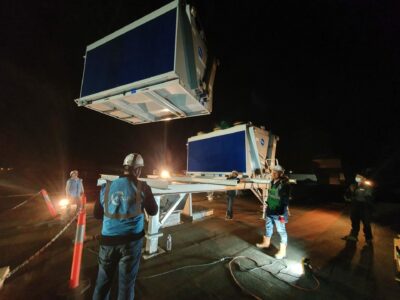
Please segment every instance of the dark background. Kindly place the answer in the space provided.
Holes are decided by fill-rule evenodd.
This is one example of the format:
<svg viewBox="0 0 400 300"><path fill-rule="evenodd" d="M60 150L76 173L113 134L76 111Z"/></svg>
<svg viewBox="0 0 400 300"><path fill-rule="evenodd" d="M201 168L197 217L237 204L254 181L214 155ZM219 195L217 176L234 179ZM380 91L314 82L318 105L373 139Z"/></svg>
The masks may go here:
<svg viewBox="0 0 400 300"><path fill-rule="evenodd" d="M70 169L79 169L84 180L92 184L101 172L118 172L125 154L138 151L144 155L147 173L163 164L166 156L168 165L176 171L186 169L186 140L200 131L209 131L222 122L249 121L258 126L263 126L280 136L277 152L280 162L294 172L313 172L312 158L340 158L345 173L349 178L358 170L371 166L379 183L395 190L399 181L398 169L400 165L399 129L400 63L400 1L345 0L303 1L221 1L214 0L192 1L197 7L210 49L220 61L215 84L214 109L211 115L160 123L134 126L84 108L78 108L73 100L79 97L84 62L83 57L87 45L161 7L170 1L122 1L5 1L0 3L0 89L0 167L14 168L12 172L22 174L28 179L25 184L62 190ZM3 180L0 187L7 187L11 182Z"/></svg>

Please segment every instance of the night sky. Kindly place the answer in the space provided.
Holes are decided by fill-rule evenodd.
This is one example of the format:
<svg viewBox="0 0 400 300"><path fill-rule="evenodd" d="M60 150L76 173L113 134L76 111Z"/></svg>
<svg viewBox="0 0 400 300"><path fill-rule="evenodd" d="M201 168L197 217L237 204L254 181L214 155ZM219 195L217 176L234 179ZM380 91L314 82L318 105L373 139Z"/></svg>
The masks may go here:
<svg viewBox="0 0 400 300"><path fill-rule="evenodd" d="M117 172L125 155L130 152L141 152L147 163L148 172L164 161L164 140L166 139L168 164L175 170L186 169L186 139L200 131L210 131L220 122L250 121L259 126L263 125L281 137L277 154L282 164L295 172L311 172L313 158L341 158L344 169L350 172L367 167L374 167L378 175L386 174L395 175L399 166L400 60L400 1L345 0L303 1L230 1L212 0L196 1L200 17L211 51L220 61L215 84L214 109L210 116L135 126L78 106L72 101L79 97L86 46L170 2L145 0L137 1L4 1L0 5L1 57L0 78L1 95L0 104L0 165L35 172L45 172L46 176L62 183L70 170L76 168L88 173Z"/></svg>

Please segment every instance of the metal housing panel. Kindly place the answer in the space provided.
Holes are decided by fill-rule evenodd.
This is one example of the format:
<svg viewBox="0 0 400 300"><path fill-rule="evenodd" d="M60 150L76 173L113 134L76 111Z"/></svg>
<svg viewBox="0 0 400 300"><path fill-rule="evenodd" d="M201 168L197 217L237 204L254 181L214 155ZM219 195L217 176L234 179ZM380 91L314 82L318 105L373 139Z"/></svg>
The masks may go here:
<svg viewBox="0 0 400 300"><path fill-rule="evenodd" d="M170 72L174 70L176 19L177 10L174 9L152 20L121 35L106 43L86 52L84 79L82 84L81 97L92 95L107 90Z"/></svg>
<svg viewBox="0 0 400 300"><path fill-rule="evenodd" d="M205 84L211 91L215 73L215 65L212 66L212 81L203 82L206 70L207 50L196 28L191 15L186 13L185 6L177 0L88 46L86 56L84 74L82 82L81 97L75 100L79 106L83 106L132 124L137 124L210 114L212 106L212 95L204 89Z"/></svg>
<svg viewBox="0 0 400 300"><path fill-rule="evenodd" d="M275 154L277 138L264 129L242 124L226 129L216 131L191 137L188 139L187 160L187 174L204 177L223 176L228 174L235 170L243 175L252 176L263 178L267 170L267 161L271 164L271 159L275 159ZM273 141L275 145L273 149L270 148Z"/></svg>
<svg viewBox="0 0 400 300"><path fill-rule="evenodd" d="M190 117L199 115L208 114L208 112L196 99L186 92L184 88L180 85L178 80L173 80L165 83L142 89L136 91L118 95L104 99L91 102L86 107L110 116L132 124L136 124L175 119L183 117Z"/></svg>
<svg viewBox="0 0 400 300"><path fill-rule="evenodd" d="M245 131L241 131L217 137L213 137L197 141L189 142L188 147L188 172L222 172L220 173L229 172L235 170L242 173L246 173L246 140Z"/></svg>

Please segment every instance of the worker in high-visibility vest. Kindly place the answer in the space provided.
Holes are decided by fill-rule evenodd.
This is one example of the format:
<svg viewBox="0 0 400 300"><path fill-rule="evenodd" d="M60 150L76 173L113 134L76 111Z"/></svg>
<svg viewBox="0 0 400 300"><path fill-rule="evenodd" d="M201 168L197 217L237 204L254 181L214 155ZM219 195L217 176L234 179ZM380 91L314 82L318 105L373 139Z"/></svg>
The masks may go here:
<svg viewBox="0 0 400 300"><path fill-rule="evenodd" d="M93 299L108 299L111 287L116 270L118 269L118 299L134 299L134 286L139 267L144 234L144 219L143 208L151 216L156 215L158 208L150 187L143 181L138 181L144 162L142 156L136 153L131 153L124 159L123 166L124 170L122 176L111 182L109 181L101 187L100 198L95 202L94 213L95 217L103 220L98 261L99 261L99 267L95 290L94 289Z"/></svg>
<svg viewBox="0 0 400 300"><path fill-rule="evenodd" d="M278 259L286 258L286 251L288 238L285 225L288 221L288 209L290 194L290 187L288 179L284 174L284 170L281 165L277 165L272 168L272 180L270 189L268 191L267 205L265 217L266 221L265 228L266 226L266 232L261 243L255 244L259 248L269 248L272 235L273 234L274 224L280 237L280 247L278 253L274 256Z"/></svg>
<svg viewBox="0 0 400 300"><path fill-rule="evenodd" d="M78 170L72 170L70 173L70 178L67 180L66 185L66 196L69 200L70 205L72 203L76 204L76 210L78 211L81 209L82 205L82 201L81 197L83 196L84 192L83 181L82 179L78 177L79 173ZM70 207L68 207L69 211Z"/></svg>

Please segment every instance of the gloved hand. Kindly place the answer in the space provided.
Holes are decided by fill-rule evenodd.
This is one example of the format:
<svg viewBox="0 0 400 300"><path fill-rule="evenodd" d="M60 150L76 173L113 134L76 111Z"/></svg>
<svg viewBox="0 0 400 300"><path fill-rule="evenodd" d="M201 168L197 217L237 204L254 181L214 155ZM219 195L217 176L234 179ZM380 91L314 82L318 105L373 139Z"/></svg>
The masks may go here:
<svg viewBox="0 0 400 300"><path fill-rule="evenodd" d="M146 181L141 181L141 185L142 191L146 192L150 190L151 190L150 186L148 185Z"/></svg>

